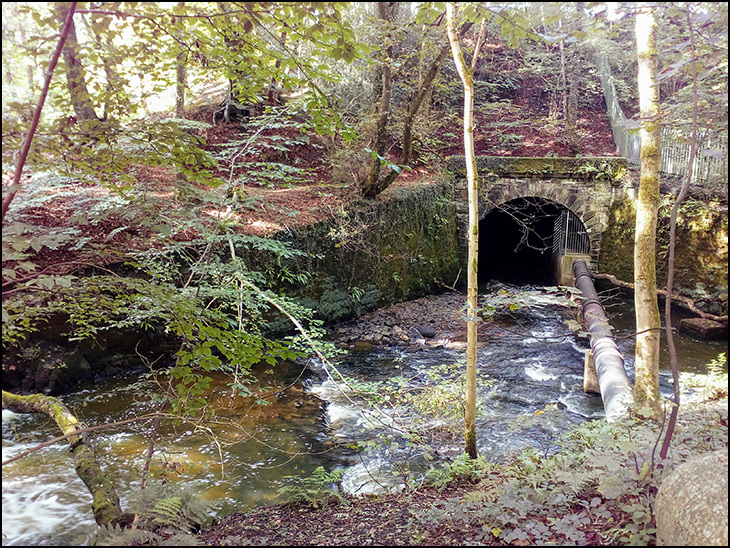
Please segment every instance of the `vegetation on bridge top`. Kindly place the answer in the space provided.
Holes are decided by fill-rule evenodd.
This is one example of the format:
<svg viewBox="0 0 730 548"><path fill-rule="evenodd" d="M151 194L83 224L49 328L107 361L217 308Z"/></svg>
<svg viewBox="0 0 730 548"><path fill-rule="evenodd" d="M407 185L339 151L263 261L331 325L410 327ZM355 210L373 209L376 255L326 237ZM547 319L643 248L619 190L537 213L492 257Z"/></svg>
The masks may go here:
<svg viewBox="0 0 730 548"><path fill-rule="evenodd" d="M493 174L503 177L516 178L528 177L533 178L594 179L605 179L620 180L627 172L627 159L619 157L514 157L492 156L477 156L477 167L480 175ZM459 176L466 176L465 156L452 156L447 159L447 166L449 171Z"/></svg>

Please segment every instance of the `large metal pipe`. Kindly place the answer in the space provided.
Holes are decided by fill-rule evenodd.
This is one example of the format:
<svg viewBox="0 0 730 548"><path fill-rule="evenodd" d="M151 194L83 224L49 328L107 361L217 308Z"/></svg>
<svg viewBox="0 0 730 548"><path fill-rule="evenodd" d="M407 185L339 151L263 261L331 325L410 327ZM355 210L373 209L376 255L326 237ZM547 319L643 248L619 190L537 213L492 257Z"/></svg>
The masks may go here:
<svg viewBox="0 0 730 548"><path fill-rule="evenodd" d="M596 292L591 275L584 260L578 259L573 262L573 270L575 277L575 285L581 291L583 299L582 305L583 317L590 335L590 342L594 357L594 362L606 415L606 419L610 422L626 416L629 407L633 406L633 388L626 374L623 358L616 344L612 334L612 330Z"/></svg>

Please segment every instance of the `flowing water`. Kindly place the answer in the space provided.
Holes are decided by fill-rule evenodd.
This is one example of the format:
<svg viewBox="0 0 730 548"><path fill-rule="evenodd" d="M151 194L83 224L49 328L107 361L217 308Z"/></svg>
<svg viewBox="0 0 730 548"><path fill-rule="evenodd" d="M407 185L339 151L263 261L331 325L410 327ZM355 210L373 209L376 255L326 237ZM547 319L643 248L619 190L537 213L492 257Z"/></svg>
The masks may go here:
<svg viewBox="0 0 730 548"><path fill-rule="evenodd" d="M348 492L368 492L420 481L435 457L452 457L460 452L460 433L448 416L459 417L459 383L435 382L436 378L457 380L464 363L464 348L446 346L439 348L414 346L351 352L336 361L337 371L354 382L388 382L376 391L389 415L368 412L365 401L354 394L335 371L312 362L306 372L294 366L277 368L276 376L264 371L256 372L265 393L248 397L234 396L222 378L215 380L210 400L222 422L213 428L223 446L192 425L165 426L151 468L152 476L170 481L182 480L210 504L214 513L223 514L287 500L277 491L294 480L286 476L310 476L317 467L345 470L341 487ZM582 392L583 353L589 344L574 337L563 322L573 314L562 297L538 288L503 286L497 301L521 304L517 310L499 315L479 328L486 340L479 351L479 382L477 435L480 454L493 461L531 445L549 451L555 438L578 423L604 415L600 397ZM56 444L3 467L3 545L77 545L85 542L95 529L87 490L75 474L64 445ZM124 419L152 410L151 393L132 378L120 378L64 395L63 399L81 420L91 425ZM146 427L137 426L96 435L97 448L105 468L115 478L126 508L125 495L140 489L142 467L148 443ZM19 415L3 411L3 460L58 434L55 425L38 415ZM726 348L726 343L705 343L681 337L679 343L682 368L693 373L704 372L704 365ZM630 331L630 306L612 310L622 336ZM386 428L388 422L413 427L422 435L421 443ZM632 345L630 337L619 340L631 376ZM662 393L671 394L668 371L661 374ZM441 409L441 418L413 409ZM406 395L420 394L404 406ZM256 405L256 399L265 399L270 405Z"/></svg>

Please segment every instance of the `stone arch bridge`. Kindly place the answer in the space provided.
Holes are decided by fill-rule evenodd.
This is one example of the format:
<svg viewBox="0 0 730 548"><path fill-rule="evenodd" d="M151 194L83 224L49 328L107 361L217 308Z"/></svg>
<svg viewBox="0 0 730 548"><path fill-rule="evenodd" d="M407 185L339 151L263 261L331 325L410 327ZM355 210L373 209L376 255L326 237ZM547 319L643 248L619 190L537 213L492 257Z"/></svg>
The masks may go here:
<svg viewBox="0 0 730 548"><path fill-rule="evenodd" d="M479 271L480 280L492 278L531 282L572 284L572 260L580 256L595 269L600 255L602 236L608 225L610 205L623 196L625 187L629 182L626 159L615 157L565 158L551 157L539 158L478 156L477 161L480 230ZM467 261L468 208L465 157L452 155L447 161L448 171L455 177L455 194L459 227L460 265L465 272Z"/></svg>

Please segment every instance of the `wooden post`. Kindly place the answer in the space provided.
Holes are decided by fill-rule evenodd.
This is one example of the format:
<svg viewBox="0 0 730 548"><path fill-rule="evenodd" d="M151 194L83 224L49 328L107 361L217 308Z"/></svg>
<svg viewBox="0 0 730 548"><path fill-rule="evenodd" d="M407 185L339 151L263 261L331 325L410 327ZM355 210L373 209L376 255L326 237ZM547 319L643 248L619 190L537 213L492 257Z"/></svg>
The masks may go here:
<svg viewBox="0 0 730 548"><path fill-rule="evenodd" d="M600 394L600 386L594 363L594 355L592 350L588 349L585 353L584 364L584 393L593 393Z"/></svg>

